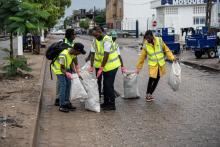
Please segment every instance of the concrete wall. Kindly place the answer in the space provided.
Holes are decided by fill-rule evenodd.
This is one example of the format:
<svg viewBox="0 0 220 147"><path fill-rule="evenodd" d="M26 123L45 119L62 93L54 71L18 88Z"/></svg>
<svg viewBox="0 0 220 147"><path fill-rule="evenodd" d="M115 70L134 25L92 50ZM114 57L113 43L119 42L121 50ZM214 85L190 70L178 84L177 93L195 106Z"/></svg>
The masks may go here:
<svg viewBox="0 0 220 147"><path fill-rule="evenodd" d="M142 0L135 1L133 0L123 0L123 7L124 7L123 11L124 17L123 15L122 25L122 29L125 30L135 30L135 23L137 19L139 22L139 28L140 32L144 33L147 29L147 20L148 22L149 29L151 26L152 18L152 14L156 14L156 10L150 8L150 1Z"/></svg>

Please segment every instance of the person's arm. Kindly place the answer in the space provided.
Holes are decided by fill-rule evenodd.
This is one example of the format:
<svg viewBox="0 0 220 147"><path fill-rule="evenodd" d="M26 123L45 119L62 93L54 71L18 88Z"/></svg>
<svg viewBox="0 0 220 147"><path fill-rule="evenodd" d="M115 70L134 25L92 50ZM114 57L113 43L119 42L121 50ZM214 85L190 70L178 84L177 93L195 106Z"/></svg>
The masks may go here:
<svg viewBox="0 0 220 147"><path fill-rule="evenodd" d="M104 57L102 62L101 67L105 67L106 64L108 60L109 56L109 52L104 52Z"/></svg>
<svg viewBox="0 0 220 147"><path fill-rule="evenodd" d="M72 79L72 74L65 69L65 59L63 58L59 58L59 62L61 66L61 71L67 78Z"/></svg>
<svg viewBox="0 0 220 147"><path fill-rule="evenodd" d="M94 63L95 53L93 52L91 52L90 63L91 61L91 66L92 68Z"/></svg>
<svg viewBox="0 0 220 147"><path fill-rule="evenodd" d="M104 68L107 62L109 57L110 51L112 45L111 42L106 41L105 43L104 41L104 56L101 66L102 67Z"/></svg>
<svg viewBox="0 0 220 147"><path fill-rule="evenodd" d="M166 44L164 43L162 39L161 38L162 46L163 50L169 60L173 61L176 60L176 59L172 52Z"/></svg>
<svg viewBox="0 0 220 147"><path fill-rule="evenodd" d="M91 67L93 67L95 56L95 49L94 40L91 46L90 53L90 57Z"/></svg>
<svg viewBox="0 0 220 147"><path fill-rule="evenodd" d="M138 69L142 69L146 58L147 57L147 53L145 49L142 49L141 52L141 54L138 60L136 67Z"/></svg>
<svg viewBox="0 0 220 147"><path fill-rule="evenodd" d="M124 67L123 61L121 55L119 46L117 46L117 50L118 56L119 58L121 63L121 67Z"/></svg>
<svg viewBox="0 0 220 147"><path fill-rule="evenodd" d="M90 51L88 56L87 56L85 60L87 63L90 59L91 61L91 51Z"/></svg>
<svg viewBox="0 0 220 147"><path fill-rule="evenodd" d="M121 63L121 67L124 67L123 61L121 55L119 55L119 58Z"/></svg>

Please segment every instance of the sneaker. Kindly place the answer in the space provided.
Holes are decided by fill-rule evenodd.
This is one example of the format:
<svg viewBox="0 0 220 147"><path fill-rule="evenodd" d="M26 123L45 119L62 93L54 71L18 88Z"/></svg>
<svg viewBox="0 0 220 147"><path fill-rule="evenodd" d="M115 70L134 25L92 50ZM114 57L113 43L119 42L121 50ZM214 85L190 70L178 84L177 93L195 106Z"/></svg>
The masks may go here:
<svg viewBox="0 0 220 147"><path fill-rule="evenodd" d="M59 99L56 99L54 104L55 106L59 106Z"/></svg>
<svg viewBox="0 0 220 147"><path fill-rule="evenodd" d="M76 106L75 108L70 102L68 105L67 103L67 107L66 105L67 109L69 109L71 111L72 111L76 110Z"/></svg>
<svg viewBox="0 0 220 147"><path fill-rule="evenodd" d="M67 113L69 112L69 109L65 106L60 106L59 111Z"/></svg>
<svg viewBox="0 0 220 147"><path fill-rule="evenodd" d="M117 110L116 109L115 105L109 105L105 107L102 109L105 111Z"/></svg>

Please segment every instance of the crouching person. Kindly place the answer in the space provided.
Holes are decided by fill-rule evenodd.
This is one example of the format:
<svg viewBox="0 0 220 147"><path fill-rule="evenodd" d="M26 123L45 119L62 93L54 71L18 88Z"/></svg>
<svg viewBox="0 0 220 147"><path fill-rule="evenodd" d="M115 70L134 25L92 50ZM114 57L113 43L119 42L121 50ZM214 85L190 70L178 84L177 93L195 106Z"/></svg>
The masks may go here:
<svg viewBox="0 0 220 147"><path fill-rule="evenodd" d="M69 100L70 94L71 82L72 76L72 72L75 72L79 74L79 67L77 59L77 56L81 54L86 54L83 44L79 43L75 43L73 48L69 48L62 51L59 55L56 61L51 65L52 67L53 72L57 75L57 79L59 83L58 86L58 94L59 102L60 108L59 106L59 111L63 112L67 112L72 111L76 109L76 107L72 106L72 105Z"/></svg>

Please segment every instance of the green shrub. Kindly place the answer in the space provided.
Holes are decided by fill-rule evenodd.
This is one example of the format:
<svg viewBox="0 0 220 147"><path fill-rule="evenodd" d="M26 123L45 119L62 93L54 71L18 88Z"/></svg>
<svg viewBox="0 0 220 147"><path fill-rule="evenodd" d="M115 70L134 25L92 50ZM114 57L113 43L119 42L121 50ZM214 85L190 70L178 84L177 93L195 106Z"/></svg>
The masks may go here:
<svg viewBox="0 0 220 147"><path fill-rule="evenodd" d="M8 53L8 56L3 59L6 61L6 65L3 66L3 71L7 72L6 73L6 76L10 77L22 74L24 71L29 72L33 70L29 67L28 68L27 62L27 58L23 57L10 57L10 56ZM8 49L1 49L5 52L9 53L9 49L8 51Z"/></svg>

